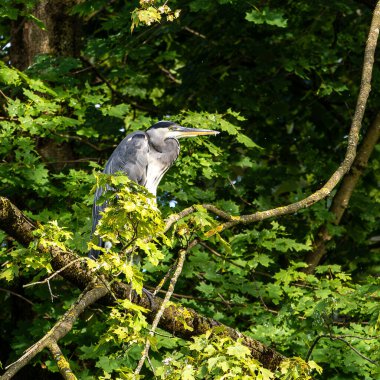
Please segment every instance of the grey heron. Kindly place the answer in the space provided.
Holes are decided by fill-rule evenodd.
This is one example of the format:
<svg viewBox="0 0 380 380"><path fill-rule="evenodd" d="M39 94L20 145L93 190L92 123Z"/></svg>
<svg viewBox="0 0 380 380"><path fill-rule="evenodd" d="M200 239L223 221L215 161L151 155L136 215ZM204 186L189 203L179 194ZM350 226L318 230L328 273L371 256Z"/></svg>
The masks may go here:
<svg viewBox="0 0 380 380"><path fill-rule="evenodd" d="M112 174L118 172L124 172L131 180L144 187L151 193L156 196L157 187L163 176L177 158L180 151L179 138L204 135L215 135L220 132L207 129L196 129L183 127L175 123L167 121L160 121L152 126L146 131L137 131L127 135L114 150L106 164L105 168L103 172L107 174ZM101 217L100 213L105 209L105 205L98 205L97 203L104 190L99 187L95 193L92 214L92 236L94 233L97 225ZM100 255L99 251L91 250L89 256L95 259ZM104 247L104 243L99 238L99 245Z"/></svg>

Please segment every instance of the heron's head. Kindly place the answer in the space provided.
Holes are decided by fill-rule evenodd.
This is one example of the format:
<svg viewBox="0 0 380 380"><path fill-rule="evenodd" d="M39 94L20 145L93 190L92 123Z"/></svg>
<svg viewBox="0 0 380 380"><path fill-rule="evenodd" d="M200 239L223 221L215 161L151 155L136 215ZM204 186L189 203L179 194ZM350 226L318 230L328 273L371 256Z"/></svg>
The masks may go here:
<svg viewBox="0 0 380 380"><path fill-rule="evenodd" d="M179 138L196 136L205 135L216 135L220 132L213 130L205 129L189 128L183 127L175 123L166 121L160 121L149 128L147 132L153 135L158 136L163 139L172 138L179 139Z"/></svg>

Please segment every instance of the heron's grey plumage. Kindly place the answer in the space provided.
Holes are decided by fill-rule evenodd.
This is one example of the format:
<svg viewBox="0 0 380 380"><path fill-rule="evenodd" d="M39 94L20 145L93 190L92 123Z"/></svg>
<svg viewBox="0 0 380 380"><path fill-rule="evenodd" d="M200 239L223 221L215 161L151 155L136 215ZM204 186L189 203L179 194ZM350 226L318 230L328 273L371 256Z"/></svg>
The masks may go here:
<svg viewBox="0 0 380 380"><path fill-rule="evenodd" d="M172 122L160 121L146 131L138 131L127 135L119 144L111 155L105 166L104 173L108 174L112 174L120 171L125 173L131 180L142 186L146 187L149 192L156 196L157 187L163 176L172 165L179 155L180 150L180 146L177 138L193 135L210 134L217 134L217 131L186 128L182 127ZM92 214L93 219L92 228L92 235L101 217L100 213L105 210L105 205L98 205L96 204L105 189L99 188L95 191L95 196ZM89 257L97 258L100 252L92 250ZM101 238L98 245L102 246Z"/></svg>

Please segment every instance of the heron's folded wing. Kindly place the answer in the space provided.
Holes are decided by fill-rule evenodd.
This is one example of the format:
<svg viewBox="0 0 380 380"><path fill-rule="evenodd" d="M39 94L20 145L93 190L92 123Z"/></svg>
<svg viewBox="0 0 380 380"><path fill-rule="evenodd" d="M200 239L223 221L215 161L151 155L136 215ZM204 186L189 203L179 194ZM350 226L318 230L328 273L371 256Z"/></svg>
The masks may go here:
<svg viewBox="0 0 380 380"><path fill-rule="evenodd" d="M107 174L112 174L119 171L123 172L132 180L140 185L144 186L146 182L146 175L148 162L149 144L148 138L144 132L134 132L134 133L127 135L119 144L110 157L103 172ZM92 212L92 232L93 234L100 219L100 214L104 209L106 205L98 205L96 204L103 193L104 189L100 187L95 191L94 204Z"/></svg>
<svg viewBox="0 0 380 380"><path fill-rule="evenodd" d="M143 132L135 132L125 137L112 154L106 165L104 172L111 174L120 171L124 172L129 178L140 185L144 186L146 181L146 175L148 162L149 146L149 141L147 135Z"/></svg>

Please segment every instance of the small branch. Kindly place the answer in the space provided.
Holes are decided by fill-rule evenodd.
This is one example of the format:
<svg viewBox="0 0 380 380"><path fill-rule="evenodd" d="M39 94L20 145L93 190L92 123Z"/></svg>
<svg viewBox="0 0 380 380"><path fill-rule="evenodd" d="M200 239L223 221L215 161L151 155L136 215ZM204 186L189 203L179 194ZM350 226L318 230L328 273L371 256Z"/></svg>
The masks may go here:
<svg viewBox="0 0 380 380"><path fill-rule="evenodd" d="M192 29L187 26L186 26L182 28L192 34L196 35L198 37L203 39L207 39L207 37L203 34L194 30L195 29Z"/></svg>
<svg viewBox="0 0 380 380"><path fill-rule="evenodd" d="M7 103L9 101L9 97L6 96L2 90L0 90L0 93L5 99Z"/></svg>
<svg viewBox="0 0 380 380"><path fill-rule="evenodd" d="M7 289L1 288L0 287L0 291L6 292L15 296L18 297L31 305L34 305L34 303L28 299L17 293Z"/></svg>
<svg viewBox="0 0 380 380"><path fill-rule="evenodd" d="M77 378L73 373L70 367L69 363L66 358L65 358L58 345L55 340L52 340L48 342L47 347L50 351L53 357L56 362L60 372L62 376L65 380L77 380Z"/></svg>
<svg viewBox="0 0 380 380"><path fill-rule="evenodd" d="M170 276L174 268L175 267L178 260L177 260L175 264L169 268L169 269L162 279L161 280L154 290L153 294L152 294L154 298L156 296L159 291L160 293L163 286L167 280Z"/></svg>
<svg viewBox="0 0 380 380"><path fill-rule="evenodd" d="M162 303L153 321L151 331L150 329L149 335L153 336L157 328L161 318L168 303L174 291L175 285L182 271L183 265L186 257L186 253L191 249L198 243L198 239L194 239L189 245L186 250L180 250L179 255L177 266L172 278L171 279L168 290ZM149 351L150 347L150 342L149 338L147 338L143 353L135 370L134 374L135 376L139 374L145 361L148 356Z"/></svg>
<svg viewBox="0 0 380 380"><path fill-rule="evenodd" d="M187 26L186 26L181 29L185 30L190 33L202 39L206 40L210 43L214 45L217 45L217 42L213 40L208 39L207 36Z"/></svg>
<svg viewBox="0 0 380 380"><path fill-rule="evenodd" d="M212 299L210 298L198 297L190 295L176 293L172 293L172 298L179 299L186 299L198 301L202 302L217 303L227 304L229 306L238 306L242 307L247 305L244 303L237 303L226 300L221 300L213 298ZM159 290L155 293L165 293L166 295L166 290ZM147 286L146 289L151 290L155 290L154 288L150 287Z"/></svg>
<svg viewBox="0 0 380 380"><path fill-rule="evenodd" d="M112 94L116 94L118 92L113 87L106 77L98 70L96 66L91 63L90 60L89 60L83 56L80 56L80 59L89 66L90 66L96 75L97 76L105 83L111 92Z"/></svg>
<svg viewBox="0 0 380 380"><path fill-rule="evenodd" d="M238 191L235 185L231 179L229 177L228 179L229 183L234 190L235 190L238 197L242 202L250 206L252 206L252 203L246 200L238 194Z"/></svg>
<svg viewBox="0 0 380 380"><path fill-rule="evenodd" d="M56 271L51 275L45 279L44 280L31 283L23 285L24 288L33 286L46 283L49 283L52 278L53 278L72 265L80 261L86 261L91 260L87 257L81 257L74 260L63 267Z"/></svg>
<svg viewBox="0 0 380 380"><path fill-rule="evenodd" d="M78 141L87 145L93 149L99 152L105 150L103 149L102 149L93 144L86 139L83 138L79 136L63 134L56 134L57 136L62 137L64 138Z"/></svg>
<svg viewBox="0 0 380 380"><path fill-rule="evenodd" d="M236 263L232 260L227 258L215 250L203 241L200 241L199 244L201 245L209 251L209 252L225 261L226 261L235 266L241 269L245 269L245 267L241 265Z"/></svg>
<svg viewBox="0 0 380 380"><path fill-rule="evenodd" d="M176 84L181 84L181 80L177 79L170 71L171 70L166 69L163 65L159 64L158 63L158 68L159 68L161 72L163 72L168 79Z"/></svg>

